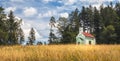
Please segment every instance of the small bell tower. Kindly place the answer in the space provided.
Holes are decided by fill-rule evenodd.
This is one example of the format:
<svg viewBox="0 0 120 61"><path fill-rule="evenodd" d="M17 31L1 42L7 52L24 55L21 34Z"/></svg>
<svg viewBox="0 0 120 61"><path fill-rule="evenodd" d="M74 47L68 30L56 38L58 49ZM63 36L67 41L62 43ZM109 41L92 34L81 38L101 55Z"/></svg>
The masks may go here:
<svg viewBox="0 0 120 61"><path fill-rule="evenodd" d="M79 27L79 33L83 33L83 27Z"/></svg>

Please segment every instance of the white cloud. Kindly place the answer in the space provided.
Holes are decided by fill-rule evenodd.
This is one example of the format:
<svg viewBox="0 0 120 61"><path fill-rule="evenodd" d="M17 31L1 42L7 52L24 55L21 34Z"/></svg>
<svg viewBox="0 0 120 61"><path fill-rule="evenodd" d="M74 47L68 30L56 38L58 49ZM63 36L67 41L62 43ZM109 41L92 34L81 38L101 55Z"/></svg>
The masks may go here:
<svg viewBox="0 0 120 61"><path fill-rule="evenodd" d="M43 2L47 3L55 0L43 0Z"/></svg>
<svg viewBox="0 0 120 61"><path fill-rule="evenodd" d="M75 0L68 0L68 3L67 1L66 5L73 4L77 1Z"/></svg>
<svg viewBox="0 0 120 61"><path fill-rule="evenodd" d="M66 11L65 13L61 13L60 16L63 17L68 18L68 13Z"/></svg>
<svg viewBox="0 0 120 61"><path fill-rule="evenodd" d="M32 16L36 14L37 14L37 9L36 9L32 7L27 8L29 7L25 7L23 12L25 16Z"/></svg>
<svg viewBox="0 0 120 61"><path fill-rule="evenodd" d="M96 7L99 11L100 9L101 4L93 4L92 7ZM104 4L103 7L106 7L108 5Z"/></svg>
<svg viewBox="0 0 120 61"><path fill-rule="evenodd" d="M30 30L32 27L32 25L31 24L27 22L23 22L23 25L20 27L23 29L25 36L25 40L28 41L28 38ZM42 38L43 38L38 32L36 28L34 28L35 31L36 41L38 41Z"/></svg>
<svg viewBox="0 0 120 61"><path fill-rule="evenodd" d="M101 4L105 2L111 2L115 0L63 0L61 1L60 2L60 3L64 3L64 5L71 5L76 4L77 6L77 4L81 5L86 3L91 4ZM78 4L81 3L83 4Z"/></svg>
<svg viewBox="0 0 120 61"><path fill-rule="evenodd" d="M5 9L5 12L8 12L6 13L10 12L11 9L13 12L16 10L16 7L9 7Z"/></svg>
<svg viewBox="0 0 120 61"><path fill-rule="evenodd" d="M95 4L91 6L98 8L96 9L100 9L100 5L102 4Z"/></svg>
<svg viewBox="0 0 120 61"><path fill-rule="evenodd" d="M21 20L21 18L16 16L15 15L15 19L20 20Z"/></svg>
<svg viewBox="0 0 120 61"><path fill-rule="evenodd" d="M115 0L81 0L79 1L84 2L95 3L101 3L114 1Z"/></svg>
<svg viewBox="0 0 120 61"><path fill-rule="evenodd" d="M26 21L22 21L21 27L23 30L25 38L25 41L29 41L28 40L29 33L32 27L34 28L35 32L36 41L40 41L41 38L44 39L43 36L44 35L38 34L40 33L36 30L39 29L39 28L34 27L37 26L32 24L36 24L38 23L31 21L33 22L29 21L24 22ZM15 18L19 20L22 18L16 16Z"/></svg>
<svg viewBox="0 0 120 61"><path fill-rule="evenodd" d="M12 2L23 2L25 0L9 0Z"/></svg>
<svg viewBox="0 0 120 61"><path fill-rule="evenodd" d="M77 2L79 0L62 0L62 2L66 5L71 5Z"/></svg>
<svg viewBox="0 0 120 61"><path fill-rule="evenodd" d="M38 18L50 17L56 15L57 13L54 9L53 11L49 11L42 13L41 12L38 16Z"/></svg>

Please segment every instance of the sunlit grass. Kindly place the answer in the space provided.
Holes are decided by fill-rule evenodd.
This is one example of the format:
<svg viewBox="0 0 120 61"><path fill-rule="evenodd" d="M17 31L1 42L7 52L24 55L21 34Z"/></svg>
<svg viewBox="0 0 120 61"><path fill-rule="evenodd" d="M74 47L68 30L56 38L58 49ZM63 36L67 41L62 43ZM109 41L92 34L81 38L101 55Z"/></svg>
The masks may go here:
<svg viewBox="0 0 120 61"><path fill-rule="evenodd" d="M0 46L0 61L120 61L120 45L41 45L39 46Z"/></svg>

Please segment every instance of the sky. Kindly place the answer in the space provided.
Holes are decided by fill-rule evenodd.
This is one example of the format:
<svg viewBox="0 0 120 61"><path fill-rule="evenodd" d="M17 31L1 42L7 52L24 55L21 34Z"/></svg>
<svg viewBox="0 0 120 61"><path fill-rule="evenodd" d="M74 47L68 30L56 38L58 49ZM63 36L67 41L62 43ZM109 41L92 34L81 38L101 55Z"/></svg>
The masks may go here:
<svg viewBox="0 0 120 61"><path fill-rule="evenodd" d="M70 12L71 12L77 8L80 10L81 10L82 6L85 6L86 7L90 5L95 6L99 9L99 7L101 4L105 4L103 5L106 6L111 2L113 2L113 6L116 2L120 2L120 0L0 0L0 7L1 5L4 9L5 7L5 12L7 15L10 11L11 10L13 11L15 16L19 18L22 18L23 21L21 26L25 34L25 40L29 40L27 38L29 34L30 29L33 27L35 29L36 35L36 39L37 41L41 41L44 42L48 40L50 27L49 24L50 17L53 16L57 19L56 20L61 16L62 17L68 18Z"/></svg>

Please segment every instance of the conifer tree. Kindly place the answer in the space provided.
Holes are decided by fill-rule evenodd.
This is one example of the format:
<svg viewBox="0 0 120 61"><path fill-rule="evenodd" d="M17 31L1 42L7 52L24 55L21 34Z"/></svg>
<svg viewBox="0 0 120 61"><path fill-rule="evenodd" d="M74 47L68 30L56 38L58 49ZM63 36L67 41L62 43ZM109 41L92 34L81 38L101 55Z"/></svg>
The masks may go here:
<svg viewBox="0 0 120 61"><path fill-rule="evenodd" d="M75 40L76 35L79 33L80 22L79 19L79 11L77 7L75 10L76 11L71 12L70 16L69 14L69 18L70 24L68 26L70 27L69 31L71 31L69 33L71 37L69 38L71 38L70 43L75 43L76 38Z"/></svg>
<svg viewBox="0 0 120 61"><path fill-rule="evenodd" d="M24 33L21 27L19 30L19 39L21 45L24 41Z"/></svg>
<svg viewBox="0 0 120 61"><path fill-rule="evenodd" d="M114 8L119 18L115 23L115 30L116 28L115 32L117 33L117 39L116 37L117 43L120 43L120 3L116 3L115 8Z"/></svg>
<svg viewBox="0 0 120 61"><path fill-rule="evenodd" d="M96 38L97 43L100 43L100 38L101 34L100 36L101 30L101 17L99 12L95 6L94 9L94 16L93 14L94 18L93 21L94 21L93 25L94 23L94 32L93 32Z"/></svg>
<svg viewBox="0 0 120 61"><path fill-rule="evenodd" d="M28 39L29 39L29 44L32 45L34 44L32 43L34 43L36 39L35 36L35 32L33 28L31 28Z"/></svg>
<svg viewBox="0 0 120 61"><path fill-rule="evenodd" d="M80 20L79 18L81 25L82 28L83 26L83 30L85 33L85 29L86 31L88 26L86 25L88 24L87 20L88 20L86 8L83 6L81 11L79 15L80 16Z"/></svg>
<svg viewBox="0 0 120 61"><path fill-rule="evenodd" d="M58 27L57 25L59 35L61 36L61 40L60 38L61 41L59 42L64 43L69 43L70 42L69 37L70 37L69 34L70 36L69 31L71 31L67 28L69 25L67 18L61 17L60 17L57 22L58 22Z"/></svg>
<svg viewBox="0 0 120 61"><path fill-rule="evenodd" d="M56 24L55 19L53 16L50 18L50 24L49 22L50 27L49 40L48 39L49 43L53 43L53 42L56 37L54 33L53 27L54 29L55 25L55 22Z"/></svg>
<svg viewBox="0 0 120 61"><path fill-rule="evenodd" d="M0 35L1 33L0 38L0 44L7 44L6 41L7 43L7 38L8 34L6 28L7 27L6 24L6 14L4 12L4 8L2 7L0 7Z"/></svg>
<svg viewBox="0 0 120 61"><path fill-rule="evenodd" d="M19 34L18 33L20 26L21 20L15 19L15 17L12 11L11 10L8 16L7 24L8 28L8 43L12 45L14 44L18 44L18 38Z"/></svg>
<svg viewBox="0 0 120 61"><path fill-rule="evenodd" d="M101 10L102 24L103 24L103 27L102 28L104 29L102 30L101 37L102 40L101 41L103 41L103 43L111 44L112 43L113 44L113 43L116 43L118 41L116 40L117 36L115 30L117 29L115 28L117 24L117 22L118 22L119 18L112 6L112 5L110 6L109 5ZM111 30L111 33L108 31ZM104 37L106 37L105 39ZM102 36L104 36L102 37ZM107 37L106 37L107 36ZM103 38L103 39L102 39Z"/></svg>

